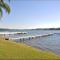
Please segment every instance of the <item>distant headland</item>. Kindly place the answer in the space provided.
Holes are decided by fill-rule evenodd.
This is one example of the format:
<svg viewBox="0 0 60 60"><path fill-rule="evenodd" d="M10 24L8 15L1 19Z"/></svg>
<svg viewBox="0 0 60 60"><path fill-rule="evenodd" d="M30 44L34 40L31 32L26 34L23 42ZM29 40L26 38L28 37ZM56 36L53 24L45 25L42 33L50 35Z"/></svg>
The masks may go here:
<svg viewBox="0 0 60 60"><path fill-rule="evenodd" d="M24 30L60 30L60 28L41 28L29 29L14 29L4 28L0 28L0 31L13 31L11 30L15 31Z"/></svg>

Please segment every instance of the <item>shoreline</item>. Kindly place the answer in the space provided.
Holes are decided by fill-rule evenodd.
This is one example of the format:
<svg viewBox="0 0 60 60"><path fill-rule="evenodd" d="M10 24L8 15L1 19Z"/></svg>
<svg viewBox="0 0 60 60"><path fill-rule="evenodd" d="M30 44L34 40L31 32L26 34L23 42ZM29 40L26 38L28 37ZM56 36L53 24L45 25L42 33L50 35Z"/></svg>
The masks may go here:
<svg viewBox="0 0 60 60"><path fill-rule="evenodd" d="M19 43L23 43L34 48L40 49L44 51L50 51L58 55L60 55L59 53L55 52L52 50L48 48L44 49L40 47L36 46L34 46L25 41L26 39L24 40L24 37L23 40L21 39L23 41L17 40L16 41L12 39L9 39L10 40L13 42ZM53 35L54 34L50 34L48 35L44 36L46 35L42 36L38 36L38 38L43 37L45 37ZM30 40L35 39L36 39L34 35L34 38L31 39L30 38L28 39L27 40L29 40L30 39ZM7 39L5 39L5 36L4 38L5 40L9 40ZM55 34L56 34L56 33L55 32ZM0 37L1 37L1 36L0 35ZM3 37L2 36L2 38L3 38Z"/></svg>
<svg viewBox="0 0 60 60"><path fill-rule="evenodd" d="M52 50L48 48L46 49L40 48L42 47L33 46L27 42L23 42L21 43L28 45L26 46L30 46L37 49L44 51L48 51L53 53L59 56L60 56L60 53L55 52Z"/></svg>
<svg viewBox="0 0 60 60"><path fill-rule="evenodd" d="M9 58L16 58L16 55L18 57L18 59L21 57L22 58L24 57L26 59L28 57L30 59L31 58L32 60L36 58L38 59L59 59L60 58L60 56L57 55L49 51L42 51L41 49L40 50L36 48L29 46L23 43L16 43L16 42L13 42L11 40L8 40L8 41L7 40L4 40L4 38L0 38L0 46L1 48L0 51L1 53L0 53L0 55L2 55L2 57L4 57L4 58L7 57L8 58L9 57ZM2 54L4 52L4 54L7 54L7 55L4 55ZM2 52L1 52L1 49L2 49ZM17 55L17 54L19 54ZM23 55L23 54L25 54ZM22 56L24 56L22 57ZM3 47L3 48L2 48ZM7 52L7 53L6 53ZM12 56L12 57L11 57ZM1 57L0 57L1 58Z"/></svg>

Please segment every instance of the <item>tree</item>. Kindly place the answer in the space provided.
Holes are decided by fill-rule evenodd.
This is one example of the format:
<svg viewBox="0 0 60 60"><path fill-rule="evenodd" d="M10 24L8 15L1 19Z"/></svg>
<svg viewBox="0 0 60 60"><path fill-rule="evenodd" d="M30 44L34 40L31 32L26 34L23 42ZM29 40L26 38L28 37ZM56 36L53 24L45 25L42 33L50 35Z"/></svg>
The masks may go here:
<svg viewBox="0 0 60 60"><path fill-rule="evenodd" d="M10 8L8 4L3 1L5 0L0 0L0 17L2 17L3 13L3 9L6 10L6 11L9 15L10 11ZM9 1L11 0L7 0Z"/></svg>

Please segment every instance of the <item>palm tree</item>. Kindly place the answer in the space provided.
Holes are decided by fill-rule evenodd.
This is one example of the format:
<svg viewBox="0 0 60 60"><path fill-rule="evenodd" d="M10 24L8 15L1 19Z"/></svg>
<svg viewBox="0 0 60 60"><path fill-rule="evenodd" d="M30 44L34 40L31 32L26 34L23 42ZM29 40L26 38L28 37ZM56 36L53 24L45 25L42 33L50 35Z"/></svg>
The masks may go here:
<svg viewBox="0 0 60 60"><path fill-rule="evenodd" d="M4 2L4 0L0 0L0 17L2 17L3 13L3 9L6 10L6 11L9 15L10 12L10 8L7 3ZM9 0L9 1L10 1L11 0Z"/></svg>

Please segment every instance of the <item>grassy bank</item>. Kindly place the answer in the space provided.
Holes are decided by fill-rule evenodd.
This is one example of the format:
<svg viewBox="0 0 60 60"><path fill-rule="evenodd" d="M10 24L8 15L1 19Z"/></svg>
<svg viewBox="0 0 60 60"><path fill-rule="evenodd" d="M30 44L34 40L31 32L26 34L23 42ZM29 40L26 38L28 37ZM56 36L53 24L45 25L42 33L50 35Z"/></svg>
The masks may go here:
<svg viewBox="0 0 60 60"><path fill-rule="evenodd" d="M16 59L20 59L25 60L29 59L28 60L41 59L60 59L60 57L51 52L39 50L26 45L21 43L20 44L18 43L13 42L4 40L5 39L0 38L0 59L5 59L3 60L7 59L5 60L11 59L15 60Z"/></svg>

